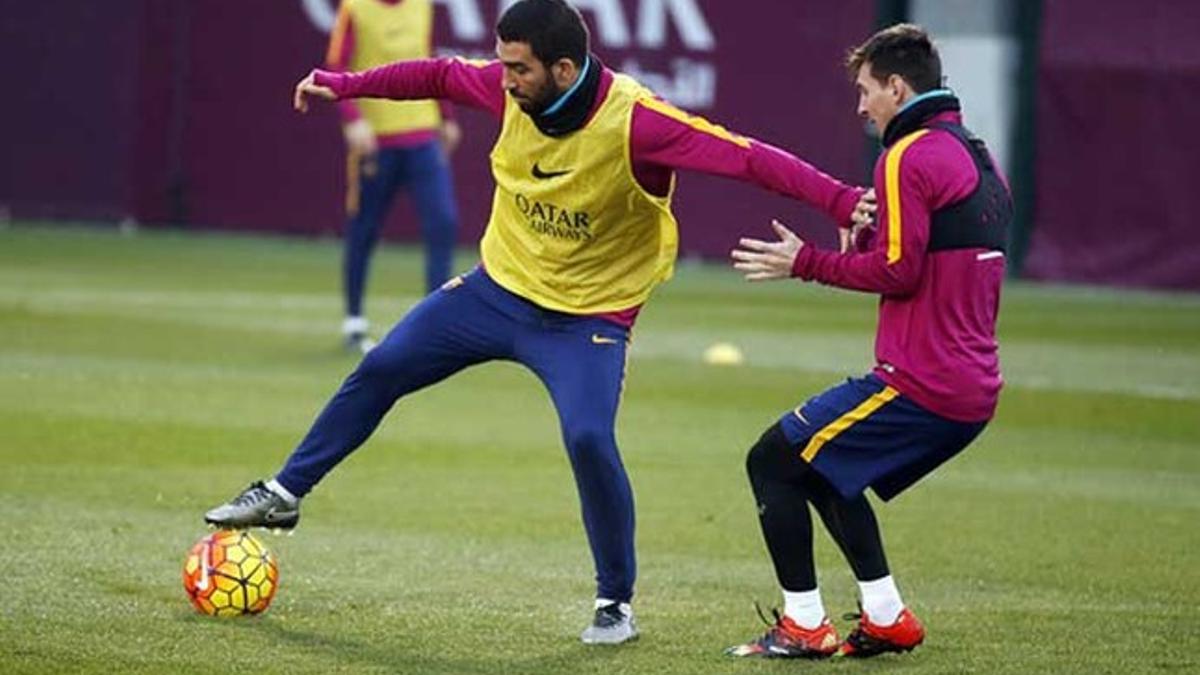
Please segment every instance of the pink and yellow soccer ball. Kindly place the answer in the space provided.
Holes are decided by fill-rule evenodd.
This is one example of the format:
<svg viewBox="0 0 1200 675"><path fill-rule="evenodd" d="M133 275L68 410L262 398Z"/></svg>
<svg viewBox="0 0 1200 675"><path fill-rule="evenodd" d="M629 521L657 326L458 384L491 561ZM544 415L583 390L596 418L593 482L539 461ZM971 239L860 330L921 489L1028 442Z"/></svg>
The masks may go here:
<svg viewBox="0 0 1200 675"><path fill-rule="evenodd" d="M261 613L268 608L277 590L279 575L277 563L274 557L260 541L246 531L220 530L199 539L189 552L183 565L183 585L193 605L200 613L221 617L237 616Z"/></svg>

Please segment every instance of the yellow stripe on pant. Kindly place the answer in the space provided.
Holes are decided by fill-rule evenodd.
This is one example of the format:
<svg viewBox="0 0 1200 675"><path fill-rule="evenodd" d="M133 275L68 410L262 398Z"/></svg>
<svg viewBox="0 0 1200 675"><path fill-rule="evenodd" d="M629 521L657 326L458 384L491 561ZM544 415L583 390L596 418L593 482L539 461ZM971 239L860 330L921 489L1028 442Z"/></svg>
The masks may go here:
<svg viewBox="0 0 1200 675"><path fill-rule="evenodd" d="M898 396L899 392L890 386L886 386L882 390L873 395L853 409L844 414L817 432L809 441L802 452L802 459L807 462L811 462L824 445L854 424L862 420Z"/></svg>

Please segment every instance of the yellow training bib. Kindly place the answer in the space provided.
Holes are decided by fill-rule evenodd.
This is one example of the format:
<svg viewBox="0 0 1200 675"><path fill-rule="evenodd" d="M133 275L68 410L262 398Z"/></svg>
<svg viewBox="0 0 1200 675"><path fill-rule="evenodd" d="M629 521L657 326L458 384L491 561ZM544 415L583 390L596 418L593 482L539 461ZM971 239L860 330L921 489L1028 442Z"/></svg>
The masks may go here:
<svg viewBox="0 0 1200 675"><path fill-rule="evenodd" d="M433 23L433 11L431 0L402 0L394 5L378 0L345 0L345 11L349 12L354 33L354 51L349 67L354 72L398 61L428 58L431 50ZM360 99L357 103L362 114L377 134L388 134L419 130L436 129L441 125L441 114L437 103L432 100L410 101L395 101L380 99Z"/></svg>
<svg viewBox="0 0 1200 675"><path fill-rule="evenodd" d="M496 185L490 219L481 244L482 257L488 273L499 285L548 309L577 314L590 314L623 310L644 303L656 285L671 276L677 249L677 224L670 210L674 179L667 197L659 197L646 192L634 177L630 155L630 125L635 102L652 94L630 77L618 74L598 110L584 128L558 139L542 134L511 97L507 98L502 129L490 157Z"/></svg>

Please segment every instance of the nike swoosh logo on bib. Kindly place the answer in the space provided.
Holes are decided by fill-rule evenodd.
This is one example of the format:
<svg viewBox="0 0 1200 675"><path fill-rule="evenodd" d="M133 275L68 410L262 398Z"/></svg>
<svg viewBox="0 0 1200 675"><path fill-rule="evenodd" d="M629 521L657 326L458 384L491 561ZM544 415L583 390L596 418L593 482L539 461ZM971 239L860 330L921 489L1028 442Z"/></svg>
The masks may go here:
<svg viewBox="0 0 1200 675"><path fill-rule="evenodd" d="M532 175L538 179L548 179L565 175L571 173L572 170L554 171L543 171L536 162L532 170Z"/></svg>

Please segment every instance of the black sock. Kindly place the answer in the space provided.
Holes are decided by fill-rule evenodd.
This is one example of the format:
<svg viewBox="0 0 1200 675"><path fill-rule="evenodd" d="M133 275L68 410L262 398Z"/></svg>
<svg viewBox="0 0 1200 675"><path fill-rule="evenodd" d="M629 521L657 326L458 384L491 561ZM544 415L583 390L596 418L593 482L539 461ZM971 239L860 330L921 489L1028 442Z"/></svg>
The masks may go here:
<svg viewBox="0 0 1200 675"><path fill-rule="evenodd" d="M748 453L747 470L757 503L761 528L781 586L787 591L807 591L817 588L813 548L812 521L808 506L811 501L859 580L873 580L889 574L877 520L864 494L846 500L817 472L806 463L788 440L777 423L767 430Z"/></svg>
<svg viewBox="0 0 1200 675"><path fill-rule="evenodd" d="M888 575L889 571L877 520L865 494L846 499L815 471L811 471L806 481L809 485L809 499L820 515L827 529L850 565L857 579L861 581L874 580Z"/></svg>
<svg viewBox="0 0 1200 675"><path fill-rule="evenodd" d="M812 522L805 493L798 486L799 475L793 464L803 464L798 455L791 460L792 449L779 426L775 425L768 429L751 449L747 458L747 470L757 505L761 528L781 586L788 591L809 591L817 588L813 549Z"/></svg>

